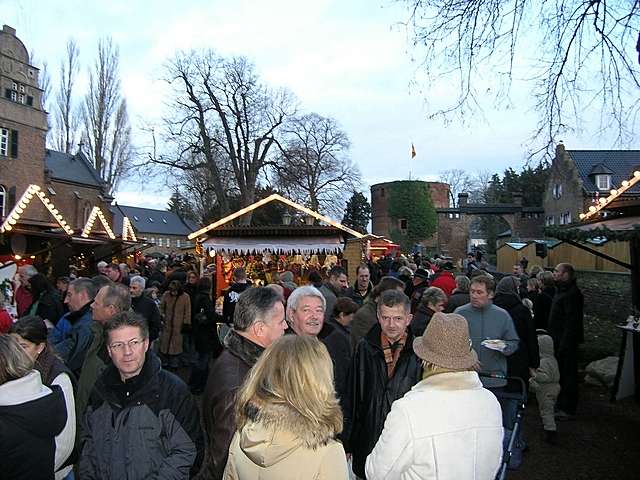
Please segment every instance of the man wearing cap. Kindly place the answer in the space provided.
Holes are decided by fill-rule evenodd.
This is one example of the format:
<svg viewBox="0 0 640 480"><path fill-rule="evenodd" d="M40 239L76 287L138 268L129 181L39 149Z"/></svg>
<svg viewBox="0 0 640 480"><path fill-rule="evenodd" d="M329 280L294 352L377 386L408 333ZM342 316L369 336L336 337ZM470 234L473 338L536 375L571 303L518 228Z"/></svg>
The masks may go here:
<svg viewBox="0 0 640 480"><path fill-rule="evenodd" d="M347 404L345 410L345 432L351 431L348 442L345 434L345 450L353 455L353 471L358 477L365 478L365 460L375 445L383 429L384 423L393 402L400 398L420 380L422 373L422 364L412 349L413 335L408 328L412 318L409 298L401 291L391 289L383 292L377 302L377 311L378 321L358 343L354 354L351 372L351 395L347 395Z"/></svg>
<svg viewBox="0 0 640 480"><path fill-rule="evenodd" d="M484 389L477 373L478 357L472 347L467 323L463 316L453 314L435 313L424 334L413 341L413 349L416 355L425 362L424 379L402 398L394 402L385 422L384 429L375 447L366 460L366 476L367 480L386 479L441 478L472 479L494 479L501 463L503 431L500 406L494 395Z"/></svg>

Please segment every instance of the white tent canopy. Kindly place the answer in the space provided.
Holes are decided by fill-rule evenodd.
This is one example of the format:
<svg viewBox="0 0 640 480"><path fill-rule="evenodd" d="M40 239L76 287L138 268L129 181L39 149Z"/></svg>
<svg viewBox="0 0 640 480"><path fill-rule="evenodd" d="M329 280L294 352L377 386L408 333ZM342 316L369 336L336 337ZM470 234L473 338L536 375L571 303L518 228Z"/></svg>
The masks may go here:
<svg viewBox="0 0 640 480"><path fill-rule="evenodd" d="M247 238L227 237L210 237L202 244L204 248L219 251L231 251L236 250L242 254L255 251L257 253L281 251L288 252L294 251L304 253L314 253L322 250L331 251L342 251L343 247L343 240L341 236L306 236L302 237L251 237Z"/></svg>

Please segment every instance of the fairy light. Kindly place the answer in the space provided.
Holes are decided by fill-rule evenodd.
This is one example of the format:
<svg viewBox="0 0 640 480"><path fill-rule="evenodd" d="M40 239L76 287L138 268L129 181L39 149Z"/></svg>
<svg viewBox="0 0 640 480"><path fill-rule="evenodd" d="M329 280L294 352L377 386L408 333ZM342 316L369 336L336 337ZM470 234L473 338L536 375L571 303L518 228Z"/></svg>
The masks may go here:
<svg viewBox="0 0 640 480"><path fill-rule="evenodd" d="M133 227L128 217L124 216L123 218L122 237L123 240L130 240L134 242L137 242L137 238L134 231Z"/></svg>
<svg viewBox="0 0 640 480"><path fill-rule="evenodd" d="M81 234L81 237L88 238L94 224L97 217L100 221L110 239L114 239L116 238L104 215L102 211L99 206L94 206L85 225Z"/></svg>
<svg viewBox="0 0 640 480"><path fill-rule="evenodd" d="M17 202L14 207L6 217L5 221L0 226L0 232L11 231L17 223L35 195L49 211L60 226L68 235L73 235L73 230L67 224L63 217L48 198L38 185L30 184Z"/></svg>
<svg viewBox="0 0 640 480"><path fill-rule="evenodd" d="M636 170L630 178L621 182L621 186L619 188L610 190L610 195L606 197L600 197L596 205L589 206L588 211L578 215L581 220L587 220L601 210L607 207L612 202L625 192L631 188L640 181L640 171Z"/></svg>
<svg viewBox="0 0 640 480"><path fill-rule="evenodd" d="M187 239L192 240L217 227L225 224L232 220L252 211L274 200L278 200L282 203L314 217L319 220L344 231L358 238L364 237L364 235L341 224L332 220L329 218L303 206L283 197L278 194L273 194L255 203L206 226L199 230L188 235Z"/></svg>

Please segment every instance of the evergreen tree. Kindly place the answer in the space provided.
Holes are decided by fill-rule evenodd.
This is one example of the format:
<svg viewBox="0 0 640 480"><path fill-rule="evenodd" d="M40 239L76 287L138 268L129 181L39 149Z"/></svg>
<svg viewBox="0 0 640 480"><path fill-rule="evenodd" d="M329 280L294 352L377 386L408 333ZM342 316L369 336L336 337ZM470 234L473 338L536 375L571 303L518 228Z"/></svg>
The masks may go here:
<svg viewBox="0 0 640 480"><path fill-rule="evenodd" d="M167 210L175 213L184 219L190 219L188 220L198 221L197 217L188 202L186 198L181 194L177 188L175 188L170 198L167 206Z"/></svg>
<svg viewBox="0 0 640 480"><path fill-rule="evenodd" d="M346 205L344 216L342 222L343 225L362 233L367 233L367 228L371 215L371 206L365 196L360 192L354 192L348 201Z"/></svg>

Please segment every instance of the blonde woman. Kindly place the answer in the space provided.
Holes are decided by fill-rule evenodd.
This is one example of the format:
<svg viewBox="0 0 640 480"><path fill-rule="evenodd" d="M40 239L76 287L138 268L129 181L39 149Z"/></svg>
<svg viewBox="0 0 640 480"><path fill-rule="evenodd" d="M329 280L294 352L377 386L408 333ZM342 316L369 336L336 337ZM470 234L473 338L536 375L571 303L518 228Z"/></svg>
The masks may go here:
<svg viewBox="0 0 640 480"><path fill-rule="evenodd" d="M337 480L348 479L348 472L344 448L334 438L342 429L342 413L334 390L332 362L324 345L314 337L287 335L274 343L265 351L252 369L243 387L239 392L236 407L237 431L232 441L223 480L250 480L258 478L262 480L285 480L292 479Z"/></svg>

